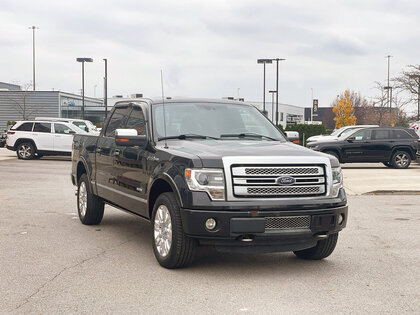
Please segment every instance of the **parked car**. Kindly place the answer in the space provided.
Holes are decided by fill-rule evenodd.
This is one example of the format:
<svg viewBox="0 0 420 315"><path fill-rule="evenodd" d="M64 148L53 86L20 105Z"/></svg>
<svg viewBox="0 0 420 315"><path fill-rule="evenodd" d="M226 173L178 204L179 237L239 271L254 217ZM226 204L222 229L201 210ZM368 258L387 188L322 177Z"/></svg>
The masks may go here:
<svg viewBox="0 0 420 315"><path fill-rule="evenodd" d="M88 134L87 133L74 125L66 122L33 120L34 121L17 121L7 133L6 144L7 149L11 150L16 152L18 158L26 160L36 157L41 157L45 155L70 155L72 150L73 135L76 134Z"/></svg>
<svg viewBox="0 0 420 315"><path fill-rule="evenodd" d="M5 132L1 133L0 134L0 148L5 147L6 143L6 136L7 134L5 129Z"/></svg>
<svg viewBox="0 0 420 315"><path fill-rule="evenodd" d="M94 225L99 224L103 218L105 202L151 221L153 251L158 262L165 268L181 268L191 263L197 245L214 245L217 250L228 252L269 252L292 251L300 258L313 260L325 258L332 253L336 245L339 232L345 227L347 219L347 202L338 161L335 157L315 152L286 141L282 133L255 107L242 102L211 100L171 99L162 104L161 100L136 100L116 102L99 136L75 135L71 176L73 184L77 186L77 207L80 220L83 224Z"/></svg>
<svg viewBox="0 0 420 315"><path fill-rule="evenodd" d="M329 141L336 140L341 137L346 135L349 131L358 129L362 128L373 127L378 127L378 125L354 125L352 126L346 126L335 130L329 135L319 135L310 137L307 139L307 143L322 141Z"/></svg>
<svg viewBox="0 0 420 315"><path fill-rule="evenodd" d="M409 167L411 160L416 160L416 153L419 149L419 137L414 130L408 128L388 127L374 127L372 128L364 128L353 132L347 136L338 140L326 142L327 141L318 142L314 142L307 145L310 149L326 153L337 157L341 163L362 162L382 162L386 167L405 168Z"/></svg>
<svg viewBox="0 0 420 315"><path fill-rule="evenodd" d="M70 123L76 126L84 131L89 133L93 133L98 135L100 131L91 121L87 120L77 119L63 118L43 117L36 117L35 120L50 121L58 121Z"/></svg>

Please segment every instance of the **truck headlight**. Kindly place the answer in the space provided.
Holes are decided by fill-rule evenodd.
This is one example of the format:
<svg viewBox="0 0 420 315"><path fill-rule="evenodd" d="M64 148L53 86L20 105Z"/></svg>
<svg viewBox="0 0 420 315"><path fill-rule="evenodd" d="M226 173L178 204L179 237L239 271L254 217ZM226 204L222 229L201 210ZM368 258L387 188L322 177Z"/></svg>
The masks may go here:
<svg viewBox="0 0 420 315"><path fill-rule="evenodd" d="M212 200L225 200L225 187L224 174L223 170L219 169L185 169L185 175L186 181L188 186L191 191L206 191Z"/></svg>
<svg viewBox="0 0 420 315"><path fill-rule="evenodd" d="M343 187L343 177L341 169L341 167L333 167L332 170L332 178L333 182L332 189L332 197L337 197L341 188Z"/></svg>

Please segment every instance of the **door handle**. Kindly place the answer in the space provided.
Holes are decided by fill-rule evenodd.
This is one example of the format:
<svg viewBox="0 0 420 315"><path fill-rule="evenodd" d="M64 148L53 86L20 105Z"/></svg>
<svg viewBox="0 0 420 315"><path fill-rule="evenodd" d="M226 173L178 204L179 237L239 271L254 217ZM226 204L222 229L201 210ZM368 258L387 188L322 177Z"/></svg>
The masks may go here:
<svg viewBox="0 0 420 315"><path fill-rule="evenodd" d="M119 156L120 154L120 150L119 149L115 149L114 154L114 156Z"/></svg>

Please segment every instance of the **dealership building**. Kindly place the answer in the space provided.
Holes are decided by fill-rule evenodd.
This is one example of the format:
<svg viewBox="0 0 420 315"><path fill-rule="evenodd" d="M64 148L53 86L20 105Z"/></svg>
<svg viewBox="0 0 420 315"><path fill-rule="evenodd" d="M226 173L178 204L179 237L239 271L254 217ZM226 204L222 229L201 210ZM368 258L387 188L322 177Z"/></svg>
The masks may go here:
<svg viewBox="0 0 420 315"><path fill-rule="evenodd" d="M34 91L24 90L18 85L0 82L0 132L6 129L8 121L13 121L29 119L33 119L36 117L51 117L74 118L81 118L82 96L75 94L59 91ZM103 122L105 114L103 104L103 100L97 98L85 97L85 119L91 120L94 123L98 123Z"/></svg>

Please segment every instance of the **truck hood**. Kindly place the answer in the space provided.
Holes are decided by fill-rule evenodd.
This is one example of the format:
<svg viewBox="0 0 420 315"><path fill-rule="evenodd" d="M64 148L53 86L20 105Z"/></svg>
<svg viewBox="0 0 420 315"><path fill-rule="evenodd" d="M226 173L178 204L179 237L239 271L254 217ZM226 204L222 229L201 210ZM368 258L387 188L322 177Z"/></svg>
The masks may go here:
<svg viewBox="0 0 420 315"><path fill-rule="evenodd" d="M222 167L223 163L222 158L227 157L243 156L280 157L308 157L321 156L325 157L326 155L289 142L284 143L277 141L253 140L171 140L167 142L169 150L172 154L178 154L184 156L187 154L192 154L198 156L201 160L204 167ZM339 162L333 162L335 158L328 155L333 166ZM159 148L164 149L163 146Z"/></svg>

